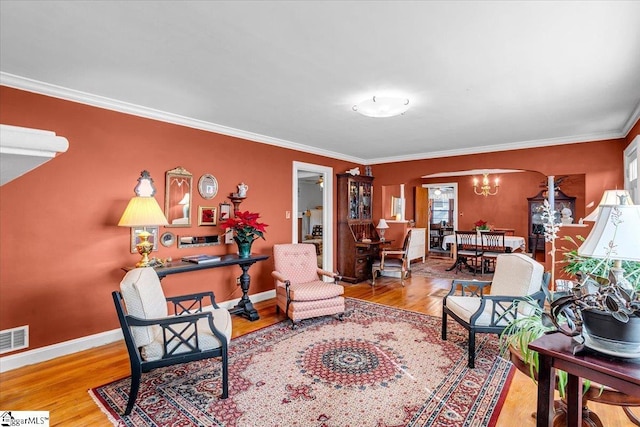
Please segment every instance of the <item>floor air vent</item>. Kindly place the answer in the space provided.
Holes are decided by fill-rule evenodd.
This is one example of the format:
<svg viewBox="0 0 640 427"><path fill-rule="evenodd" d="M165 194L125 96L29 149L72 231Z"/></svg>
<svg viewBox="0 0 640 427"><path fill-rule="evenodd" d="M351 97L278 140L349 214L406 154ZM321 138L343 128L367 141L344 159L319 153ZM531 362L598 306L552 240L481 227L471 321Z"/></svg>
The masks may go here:
<svg viewBox="0 0 640 427"><path fill-rule="evenodd" d="M28 347L28 326L21 326L21 327L0 331L0 354Z"/></svg>

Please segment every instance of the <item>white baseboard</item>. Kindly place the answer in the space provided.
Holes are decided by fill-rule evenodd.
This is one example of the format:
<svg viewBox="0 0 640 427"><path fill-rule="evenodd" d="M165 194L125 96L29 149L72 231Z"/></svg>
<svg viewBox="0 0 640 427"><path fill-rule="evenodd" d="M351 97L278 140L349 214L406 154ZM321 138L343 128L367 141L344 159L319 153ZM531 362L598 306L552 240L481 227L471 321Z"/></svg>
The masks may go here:
<svg viewBox="0 0 640 427"><path fill-rule="evenodd" d="M32 364L39 363L92 348L112 343L124 339L120 328L95 334L51 345L6 356L0 358L0 372L5 372ZM251 295L250 299L254 303L275 298L275 289L257 294ZM228 309L236 305L241 299L237 299L218 303L219 306Z"/></svg>

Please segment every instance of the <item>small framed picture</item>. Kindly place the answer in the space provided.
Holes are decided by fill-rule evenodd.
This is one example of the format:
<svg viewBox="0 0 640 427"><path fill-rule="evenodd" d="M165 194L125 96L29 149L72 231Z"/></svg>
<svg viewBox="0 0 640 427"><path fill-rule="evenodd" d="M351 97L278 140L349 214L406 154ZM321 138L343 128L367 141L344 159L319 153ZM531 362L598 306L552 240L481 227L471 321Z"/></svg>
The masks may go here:
<svg viewBox="0 0 640 427"><path fill-rule="evenodd" d="M153 247L152 251L158 251L158 240L159 227L155 226L148 226L146 227L131 227L131 253L137 253L136 245L141 242L140 233L144 231L151 233L147 240L152 243Z"/></svg>
<svg viewBox="0 0 640 427"><path fill-rule="evenodd" d="M209 207L199 206L198 226L212 226L217 225L217 207Z"/></svg>
<svg viewBox="0 0 640 427"><path fill-rule="evenodd" d="M220 214L219 219L222 221L229 219L231 214L231 205L228 203L222 203L219 205L220 209Z"/></svg>

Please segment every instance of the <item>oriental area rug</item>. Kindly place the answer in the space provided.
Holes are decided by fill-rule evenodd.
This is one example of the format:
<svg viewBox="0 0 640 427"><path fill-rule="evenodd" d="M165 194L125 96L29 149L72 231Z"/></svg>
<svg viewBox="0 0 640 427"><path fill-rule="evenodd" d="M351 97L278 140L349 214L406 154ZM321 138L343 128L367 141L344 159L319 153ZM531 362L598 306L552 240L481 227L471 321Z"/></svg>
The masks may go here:
<svg viewBox="0 0 640 427"><path fill-rule="evenodd" d="M143 375L138 398L130 416L120 416L128 398L130 379L126 378L88 391L115 426L305 426L329 427L334 426L372 427L395 426L494 426L513 373L511 363L499 357L497 337L483 334L478 337L476 369L467 369L466 331L453 322L448 325L449 341L440 340L440 318L349 298L343 322L331 316L305 320L293 331L290 322L282 322L233 339L229 349L229 398L220 400L221 388L219 362L214 359L158 369Z"/></svg>
<svg viewBox="0 0 640 427"><path fill-rule="evenodd" d="M454 263L454 258L433 258L426 258L424 263L414 261L411 265L411 273L414 275L435 278L450 279L471 280L475 279L481 281L491 281L493 276L491 273L480 274L480 271L474 275L468 269L464 268L460 271L455 270L447 271Z"/></svg>

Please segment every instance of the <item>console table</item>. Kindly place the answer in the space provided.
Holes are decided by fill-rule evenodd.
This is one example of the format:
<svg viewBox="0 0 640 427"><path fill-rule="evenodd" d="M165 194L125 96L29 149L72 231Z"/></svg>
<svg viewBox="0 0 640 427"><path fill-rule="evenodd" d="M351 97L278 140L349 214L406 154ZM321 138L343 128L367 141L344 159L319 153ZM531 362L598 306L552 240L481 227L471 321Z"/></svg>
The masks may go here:
<svg viewBox="0 0 640 427"><path fill-rule="evenodd" d="M635 400L640 396L640 359L625 359L606 356L589 350L573 355L573 349L576 344L571 338L560 333L556 333L543 336L529 344L529 348L539 353L538 391L537 410L537 427L553 426L554 406L555 368L568 372L568 380L566 396L567 404L567 426L582 426L582 420L583 397L582 392L582 378L592 380L600 384L611 387ZM620 401L619 405L624 405L624 401Z"/></svg>
<svg viewBox="0 0 640 427"><path fill-rule="evenodd" d="M254 263L268 259L268 255L261 255L253 254L248 258L241 258L236 254L221 255L220 261L199 264L182 261L173 261L161 267L153 267L156 273L161 280L168 275L221 267L237 265L242 269L242 273L239 279L242 292L242 296L237 305L228 310L230 313L240 315L252 321L259 320L259 315L248 296L248 292L250 284L250 277L248 273L249 269Z"/></svg>

